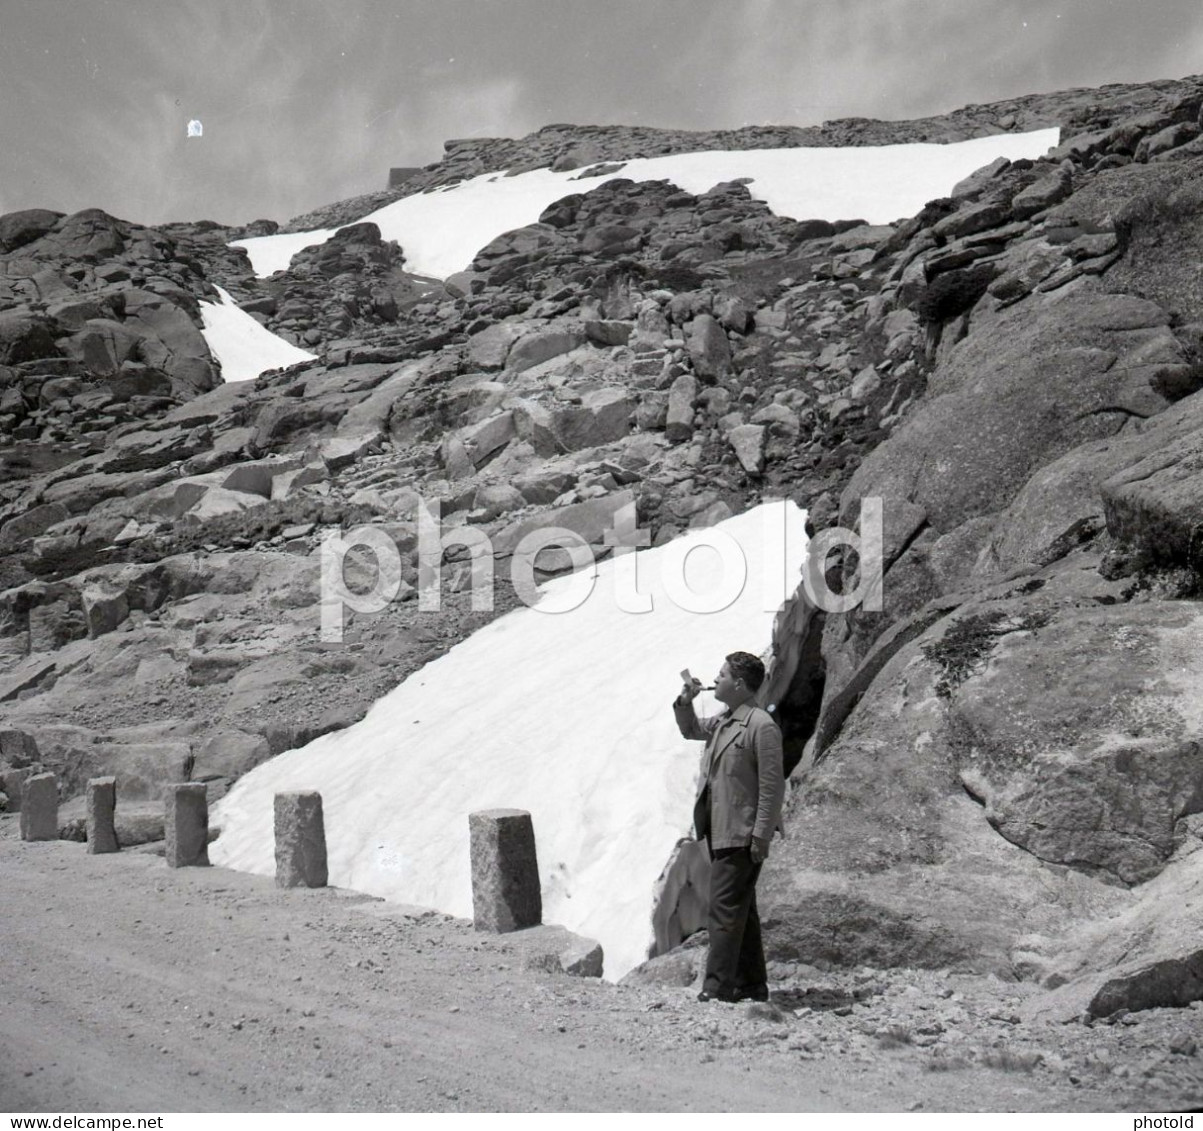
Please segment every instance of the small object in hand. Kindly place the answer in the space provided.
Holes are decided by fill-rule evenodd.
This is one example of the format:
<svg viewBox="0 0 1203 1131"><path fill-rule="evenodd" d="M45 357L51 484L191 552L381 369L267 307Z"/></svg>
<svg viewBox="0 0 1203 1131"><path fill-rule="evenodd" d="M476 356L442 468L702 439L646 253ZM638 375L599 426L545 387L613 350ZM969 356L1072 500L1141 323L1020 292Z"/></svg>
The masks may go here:
<svg viewBox="0 0 1203 1131"><path fill-rule="evenodd" d="M683 686L679 699L683 702L691 701L703 688L700 680L692 676L691 671L687 668L682 670L680 674L683 681Z"/></svg>

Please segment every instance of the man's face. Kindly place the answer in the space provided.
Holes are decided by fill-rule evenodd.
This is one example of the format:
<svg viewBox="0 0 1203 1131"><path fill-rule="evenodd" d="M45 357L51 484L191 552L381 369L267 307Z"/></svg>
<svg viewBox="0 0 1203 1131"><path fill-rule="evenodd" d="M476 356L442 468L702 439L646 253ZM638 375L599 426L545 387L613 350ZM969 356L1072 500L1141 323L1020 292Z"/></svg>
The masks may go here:
<svg viewBox="0 0 1203 1131"><path fill-rule="evenodd" d="M714 692L715 699L724 704L731 704L743 691L743 684L733 676L728 663L724 662L716 678Z"/></svg>

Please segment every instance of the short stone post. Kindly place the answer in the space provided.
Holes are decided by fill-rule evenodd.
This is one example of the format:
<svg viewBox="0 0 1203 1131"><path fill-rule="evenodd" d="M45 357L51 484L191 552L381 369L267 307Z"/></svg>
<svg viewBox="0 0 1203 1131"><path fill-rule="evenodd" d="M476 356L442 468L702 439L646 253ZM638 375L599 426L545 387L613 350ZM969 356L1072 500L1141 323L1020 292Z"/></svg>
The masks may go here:
<svg viewBox="0 0 1203 1131"><path fill-rule="evenodd" d="M321 793L314 791L276 793L274 797L274 826L276 873L276 886L284 888L303 886L313 888L326 886L328 879L327 856Z"/></svg>
<svg viewBox="0 0 1203 1131"><path fill-rule="evenodd" d="M21 839L25 841L56 840L59 834L58 821L58 788L56 775L52 773L43 773L28 777L23 785L19 825Z"/></svg>
<svg viewBox="0 0 1203 1131"><path fill-rule="evenodd" d="M475 929L503 933L540 925L542 912L540 884L532 819L528 812L514 809L498 809L470 813L469 818L471 869Z"/></svg>
<svg viewBox="0 0 1203 1131"><path fill-rule="evenodd" d="M118 852L119 848L115 827L114 814L116 799L116 777L111 776L91 779L87 782L86 799L86 850L88 854L100 854Z"/></svg>
<svg viewBox="0 0 1203 1131"><path fill-rule="evenodd" d="M208 826L207 793L205 783L186 783L167 786L165 821L165 857L168 867L207 866L209 862L207 851Z"/></svg>

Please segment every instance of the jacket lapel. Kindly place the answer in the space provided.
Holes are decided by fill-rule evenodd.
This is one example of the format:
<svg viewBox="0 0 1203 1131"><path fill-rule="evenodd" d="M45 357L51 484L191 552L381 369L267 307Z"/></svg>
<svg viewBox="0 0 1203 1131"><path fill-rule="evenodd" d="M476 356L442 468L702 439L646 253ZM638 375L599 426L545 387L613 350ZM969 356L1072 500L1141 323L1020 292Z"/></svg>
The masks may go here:
<svg viewBox="0 0 1203 1131"><path fill-rule="evenodd" d="M708 760L706 778L705 780L709 781L720 758L727 748L743 733L746 728L750 711L745 703L731 713L730 719L724 721L721 730L721 735L717 734Z"/></svg>

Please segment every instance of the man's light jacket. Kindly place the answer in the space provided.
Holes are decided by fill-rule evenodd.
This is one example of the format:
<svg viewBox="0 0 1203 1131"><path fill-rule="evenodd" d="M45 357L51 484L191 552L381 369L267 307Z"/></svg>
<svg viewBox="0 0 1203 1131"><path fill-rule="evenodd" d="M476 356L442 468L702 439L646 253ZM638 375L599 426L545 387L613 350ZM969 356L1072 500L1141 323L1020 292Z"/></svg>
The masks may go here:
<svg viewBox="0 0 1203 1131"><path fill-rule="evenodd" d="M699 839L705 838L708 822L711 851L749 846L754 837L767 843L780 823L784 784L781 731L769 713L748 702L712 718L698 719L691 701L676 700L672 706L680 731L685 738L706 741L694 819ZM705 803L709 786L709 806Z"/></svg>

